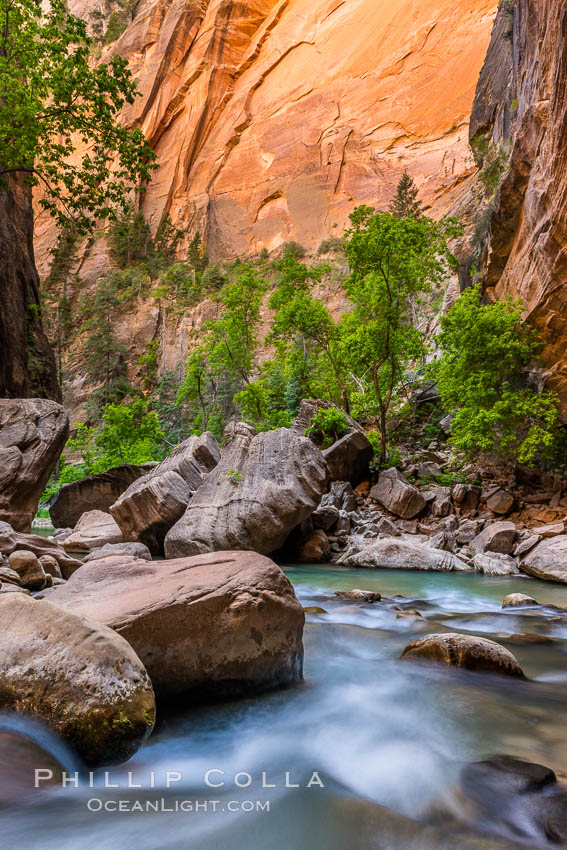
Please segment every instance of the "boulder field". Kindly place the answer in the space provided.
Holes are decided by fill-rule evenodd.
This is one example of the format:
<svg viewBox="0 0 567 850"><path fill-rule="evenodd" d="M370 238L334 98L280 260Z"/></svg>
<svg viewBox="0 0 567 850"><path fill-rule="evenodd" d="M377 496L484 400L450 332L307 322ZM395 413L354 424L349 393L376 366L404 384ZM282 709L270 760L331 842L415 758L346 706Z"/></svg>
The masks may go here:
<svg viewBox="0 0 567 850"><path fill-rule="evenodd" d="M299 681L302 677L304 613L287 578L279 567L266 557L250 552L220 552L179 559L151 562L124 557L122 561L112 557L86 563L66 584L46 592L51 603L111 627L130 643L147 670L158 697L172 697L189 692L210 696L245 693Z"/></svg>

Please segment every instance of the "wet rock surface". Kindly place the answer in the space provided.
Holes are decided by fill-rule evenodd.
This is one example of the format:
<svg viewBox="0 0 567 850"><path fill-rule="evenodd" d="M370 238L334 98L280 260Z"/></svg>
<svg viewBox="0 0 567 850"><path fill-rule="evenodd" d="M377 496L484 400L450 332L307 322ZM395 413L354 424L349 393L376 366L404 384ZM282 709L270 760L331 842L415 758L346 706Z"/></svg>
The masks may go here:
<svg viewBox="0 0 567 850"><path fill-rule="evenodd" d="M403 659L438 662L448 665L460 667L471 671L495 673L521 679L526 678L514 656L500 644L482 637L452 633L430 634L409 644L404 650L402 654Z"/></svg>

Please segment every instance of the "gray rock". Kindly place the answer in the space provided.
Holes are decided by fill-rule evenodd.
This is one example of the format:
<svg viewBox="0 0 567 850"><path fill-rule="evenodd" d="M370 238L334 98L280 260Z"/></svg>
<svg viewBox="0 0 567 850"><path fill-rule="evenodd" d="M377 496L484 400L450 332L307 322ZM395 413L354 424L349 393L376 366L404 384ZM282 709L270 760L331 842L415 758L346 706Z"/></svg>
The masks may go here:
<svg viewBox="0 0 567 850"><path fill-rule="evenodd" d="M141 465L128 464L115 467L105 472L83 478L63 485L56 495L52 498L49 504L49 511L51 520L55 528L75 527L83 513L93 510L108 512L110 507L127 489L132 483L149 472L156 464L150 463Z"/></svg>
<svg viewBox="0 0 567 850"><path fill-rule="evenodd" d="M373 456L374 451L369 441L361 430L352 430L322 452L330 471L331 480L343 481L348 480L354 487L369 476L369 463Z"/></svg>
<svg viewBox="0 0 567 850"><path fill-rule="evenodd" d="M330 530L334 526L338 519L339 515L339 509L332 505L325 505L319 507L312 515L312 520L314 528L320 528L326 531Z"/></svg>
<svg viewBox="0 0 567 850"><path fill-rule="evenodd" d="M511 511L515 503L515 499L513 495L506 490L502 489L498 489L489 496L487 500L487 507L494 513L501 515L506 515Z"/></svg>
<svg viewBox="0 0 567 850"><path fill-rule="evenodd" d="M71 535L65 538L63 546L67 552L89 552L108 543L122 543L122 532L110 514L96 510L91 510L83 514Z"/></svg>
<svg viewBox="0 0 567 850"><path fill-rule="evenodd" d="M427 502L432 516L437 517L447 517L453 510L453 506L451 496L451 487L436 487L429 490L428 493L421 493Z"/></svg>
<svg viewBox="0 0 567 850"><path fill-rule="evenodd" d="M417 469L417 475L421 478L430 478L435 476L441 474L442 470L438 463L432 461L428 461L420 464Z"/></svg>
<svg viewBox="0 0 567 850"><path fill-rule="evenodd" d="M165 553L168 558L225 550L242 549L267 554L280 548L293 529L312 515L327 488L328 470L321 453L310 440L289 429L282 428L257 434L250 426L240 423L232 428L218 464L191 500L184 515L169 531L165 540Z"/></svg>
<svg viewBox="0 0 567 850"><path fill-rule="evenodd" d="M520 557L526 554L530 551L540 542L541 538L537 535L531 535L526 538L520 541L517 545L514 551L514 555L517 557Z"/></svg>
<svg viewBox="0 0 567 850"><path fill-rule="evenodd" d="M61 405L46 399L5 399L0 399L0 521L7 522L17 531L29 532L42 493L61 453L69 434L69 421L67 412Z"/></svg>
<svg viewBox="0 0 567 850"><path fill-rule="evenodd" d="M495 552L503 554L509 554L512 550L517 532L514 523L506 521L497 521L486 526L470 543L471 549L475 552Z"/></svg>
<svg viewBox="0 0 567 850"><path fill-rule="evenodd" d="M62 573L56 558L51 555L43 555L39 557L39 561L46 575L50 575L53 578L62 579Z"/></svg>
<svg viewBox="0 0 567 850"><path fill-rule="evenodd" d="M381 517L376 524L379 532L386 536L392 536L397 537L401 535L400 531L396 524L390 519L386 517Z"/></svg>
<svg viewBox="0 0 567 850"><path fill-rule="evenodd" d="M524 557L520 564L520 570L529 575L545 580L567 583L567 535L560 535L542 541Z"/></svg>
<svg viewBox="0 0 567 850"><path fill-rule="evenodd" d="M386 538L377 541L345 559L341 559L341 563L354 567L375 568L406 569L441 571L470 571L469 567L456 556L421 543L398 539Z"/></svg>
<svg viewBox="0 0 567 850"><path fill-rule="evenodd" d="M470 513L476 511L480 502L481 488L475 485L461 484L454 485L452 495L454 503L459 506L461 513Z"/></svg>
<svg viewBox="0 0 567 850"><path fill-rule="evenodd" d="M412 485L407 480L396 468L392 467L380 474L378 482L370 491L370 497L392 513L404 519L411 519L421 512L425 506L425 500L419 491Z"/></svg>
<svg viewBox="0 0 567 850"><path fill-rule="evenodd" d="M109 557L124 555L137 559L152 560L152 556L148 547L141 543L128 542L124 543L106 544L99 548L92 550L83 560L83 564L95 560L99 561Z"/></svg>
<svg viewBox="0 0 567 850"><path fill-rule="evenodd" d="M333 481L329 492L324 494L320 503L321 507L328 506L332 506L338 509L348 512L355 510L357 506L357 501L351 484L347 481Z"/></svg>
<svg viewBox="0 0 567 850"><path fill-rule="evenodd" d="M206 432L199 436L192 436L176 447L167 458L128 487L125 491L110 507L110 513L121 529L125 541L143 541L156 551L161 549L166 533L183 515L192 496L200 487L208 474L217 464L220 458L220 447L212 434Z"/></svg>
<svg viewBox="0 0 567 850"><path fill-rule="evenodd" d="M484 522L479 520L466 520L460 524L456 534L456 539L457 543L463 545L468 544L481 532Z"/></svg>
<svg viewBox="0 0 567 850"><path fill-rule="evenodd" d="M335 534L350 534L351 530L351 520L348 513L345 510L341 510L335 526Z"/></svg>
<svg viewBox="0 0 567 850"><path fill-rule="evenodd" d="M478 553L474 555L473 563L476 571L488 575L496 576L513 575L520 573L515 561L511 556L499 553L490 552L492 553Z"/></svg>

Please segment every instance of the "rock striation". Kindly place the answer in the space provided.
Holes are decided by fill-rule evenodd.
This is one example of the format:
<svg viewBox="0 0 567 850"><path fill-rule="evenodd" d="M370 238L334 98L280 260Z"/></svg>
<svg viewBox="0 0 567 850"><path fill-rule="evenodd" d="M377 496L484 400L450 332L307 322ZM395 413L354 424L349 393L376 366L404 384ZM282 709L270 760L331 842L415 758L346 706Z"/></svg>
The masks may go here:
<svg viewBox="0 0 567 850"><path fill-rule="evenodd" d="M259 433L243 422L232 427L218 464L192 498L182 518L171 528L165 539L165 552L167 559L231 549L249 550L263 554L274 552L282 546L293 529L307 519L316 508L327 487L328 469L321 453L309 439L285 428Z"/></svg>

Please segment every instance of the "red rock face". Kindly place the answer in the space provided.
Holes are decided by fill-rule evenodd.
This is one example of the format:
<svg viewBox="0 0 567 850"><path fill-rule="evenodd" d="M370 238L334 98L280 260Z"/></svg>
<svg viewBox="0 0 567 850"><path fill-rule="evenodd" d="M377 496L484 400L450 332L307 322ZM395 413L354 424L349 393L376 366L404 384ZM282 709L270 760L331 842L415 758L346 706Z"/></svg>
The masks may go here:
<svg viewBox="0 0 567 850"><path fill-rule="evenodd" d="M496 27L479 87L471 128L491 133L496 143L506 142L512 136L510 166L502 180L496 196L486 260L486 279L489 293L500 299L508 295L522 298L526 307L526 319L542 333L546 344L543 355L548 385L560 394L563 410L567 412L567 357L564 353L567 334L567 118L567 0L517 0L512 29L508 31L508 51ZM512 97L512 129L505 127ZM508 73L500 72L507 60L509 65Z"/></svg>
<svg viewBox="0 0 567 850"><path fill-rule="evenodd" d="M166 209L175 222L205 233L210 253L215 259L275 247L290 238L315 248L323 237L341 233L354 204L384 205L389 201L403 168L407 166L436 213L446 211L455 199L455 190L473 169L467 141L468 122L476 83L489 39L497 0L201 0L141 0L131 25L111 49L127 57L143 94L126 116L129 123L140 125L157 151L160 167L144 198L144 211L155 228ZM71 10L85 13L85 0L70 0ZM42 247L51 235L40 230Z"/></svg>

